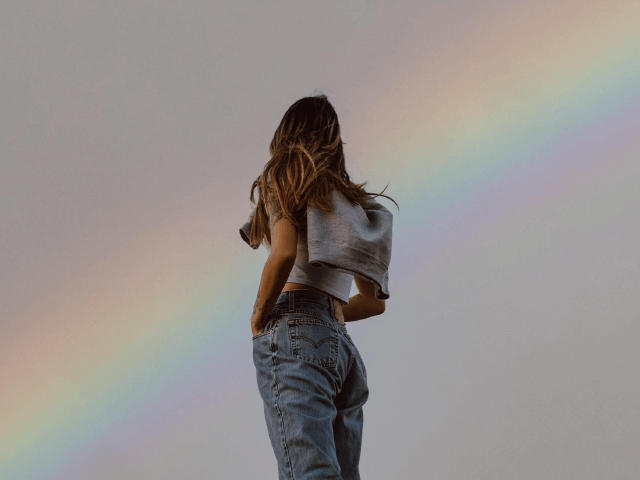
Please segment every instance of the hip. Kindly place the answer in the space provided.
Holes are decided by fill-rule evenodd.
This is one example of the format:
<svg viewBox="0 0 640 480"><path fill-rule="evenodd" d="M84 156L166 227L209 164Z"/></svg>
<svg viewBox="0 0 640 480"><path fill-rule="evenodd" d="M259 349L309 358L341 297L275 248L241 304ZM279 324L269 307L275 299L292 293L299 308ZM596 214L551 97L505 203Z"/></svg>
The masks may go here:
<svg viewBox="0 0 640 480"><path fill-rule="evenodd" d="M357 364L358 377L366 384L366 369L353 340L348 333L346 326L338 321L333 310L333 299L329 294L308 289L295 289L282 292L269 316L263 333L258 334L253 337L255 367L264 372L264 379L268 379L272 372L272 368L285 375L285 371L297 376L301 369L307 369L310 377L325 377L327 373L336 377L337 385L342 385L354 365Z"/></svg>

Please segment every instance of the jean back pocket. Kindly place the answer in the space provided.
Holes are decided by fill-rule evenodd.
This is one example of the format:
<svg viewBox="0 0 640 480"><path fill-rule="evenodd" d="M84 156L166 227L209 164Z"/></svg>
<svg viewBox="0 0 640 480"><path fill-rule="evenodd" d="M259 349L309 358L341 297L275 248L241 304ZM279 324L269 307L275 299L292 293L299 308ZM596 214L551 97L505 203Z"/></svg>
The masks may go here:
<svg viewBox="0 0 640 480"><path fill-rule="evenodd" d="M310 317L302 317L292 318L288 320L288 327L292 353L297 358L315 363L324 367L336 367L337 363L338 355L339 336L338 332L323 321L309 316Z"/></svg>

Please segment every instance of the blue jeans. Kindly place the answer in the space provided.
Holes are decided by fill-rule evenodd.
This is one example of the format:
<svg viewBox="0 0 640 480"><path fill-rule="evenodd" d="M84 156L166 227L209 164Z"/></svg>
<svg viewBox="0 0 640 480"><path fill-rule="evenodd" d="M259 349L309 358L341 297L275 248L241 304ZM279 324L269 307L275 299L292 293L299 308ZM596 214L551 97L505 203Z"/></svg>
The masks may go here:
<svg viewBox="0 0 640 480"><path fill-rule="evenodd" d="M362 358L344 326L336 318L332 299L327 293L311 290L291 290L282 292L269 316L264 332L253 336L253 359L256 370L258 389L263 400L265 417L268 433L277 461L280 480L360 480L359 465L362 440L363 420L363 407L369 396L365 367Z"/></svg>

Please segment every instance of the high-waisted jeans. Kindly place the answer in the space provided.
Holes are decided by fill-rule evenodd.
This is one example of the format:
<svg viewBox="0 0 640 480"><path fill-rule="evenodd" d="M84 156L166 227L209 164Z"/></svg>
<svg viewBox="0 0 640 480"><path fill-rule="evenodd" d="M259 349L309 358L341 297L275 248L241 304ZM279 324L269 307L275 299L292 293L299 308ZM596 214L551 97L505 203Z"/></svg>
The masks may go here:
<svg viewBox="0 0 640 480"><path fill-rule="evenodd" d="M268 433L277 461L280 480L360 480L359 465L362 441L363 419L363 407L369 396L365 365L345 326L336 319L333 301L327 293L311 290L291 290L282 292L269 316L264 332L253 336L253 359L256 370L258 389L263 400L265 417Z"/></svg>

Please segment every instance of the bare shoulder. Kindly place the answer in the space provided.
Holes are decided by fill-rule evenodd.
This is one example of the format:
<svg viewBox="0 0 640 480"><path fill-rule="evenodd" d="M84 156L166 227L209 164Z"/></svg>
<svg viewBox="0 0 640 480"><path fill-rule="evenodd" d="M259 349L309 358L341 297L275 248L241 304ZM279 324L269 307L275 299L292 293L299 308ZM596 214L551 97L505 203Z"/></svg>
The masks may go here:
<svg viewBox="0 0 640 480"><path fill-rule="evenodd" d="M269 220L269 226L271 233L271 255L278 257L290 259L295 259L297 255L298 232L296 227L289 219L285 217L280 203L275 195L272 195L267 198L267 208Z"/></svg>

